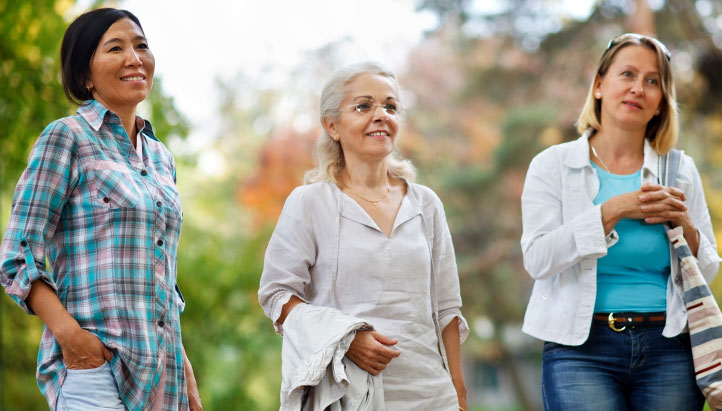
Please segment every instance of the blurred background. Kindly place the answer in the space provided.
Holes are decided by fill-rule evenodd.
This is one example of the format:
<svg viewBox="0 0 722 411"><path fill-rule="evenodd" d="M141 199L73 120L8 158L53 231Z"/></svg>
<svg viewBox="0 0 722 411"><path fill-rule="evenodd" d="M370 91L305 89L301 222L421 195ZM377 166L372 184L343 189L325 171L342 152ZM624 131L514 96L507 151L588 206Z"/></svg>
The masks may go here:
<svg viewBox="0 0 722 411"><path fill-rule="evenodd" d="M540 410L540 342L519 332L531 284L521 262L520 196L529 159L546 146L578 138L574 125L599 58L610 39L626 31L654 33L671 49L682 119L679 146L694 157L701 174L718 241L722 240L722 49L722 3L716 0L377 0L357 2L323 0L255 2L169 0L147 1L0 0L0 228L4 230L10 211L13 190L34 141L47 123L76 111L65 99L60 82L58 56L63 32L72 19L90 7L109 6L129 9L139 17L157 61L154 92L139 109L176 156L185 217L179 253L179 283L188 304L182 319L184 343L195 370L205 410L277 410L279 402L281 340L259 307L256 295L266 245L286 197L312 163L312 146L320 131L317 106L320 89L332 71L352 62L373 59L391 66L399 75L408 116L400 137L400 148L419 167L419 181L437 191L445 205L459 264L465 314L473 330L463 347L466 379L472 410ZM40 410L47 408L33 377L42 325L38 318L27 316L5 296L0 296L0 410ZM722 297L722 280L711 284L717 295Z"/></svg>

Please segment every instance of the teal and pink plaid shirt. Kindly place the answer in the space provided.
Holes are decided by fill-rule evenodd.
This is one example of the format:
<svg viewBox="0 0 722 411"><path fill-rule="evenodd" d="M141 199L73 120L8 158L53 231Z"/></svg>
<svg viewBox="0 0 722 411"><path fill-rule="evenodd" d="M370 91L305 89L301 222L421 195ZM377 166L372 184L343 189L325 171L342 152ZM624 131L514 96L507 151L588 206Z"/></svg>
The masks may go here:
<svg viewBox="0 0 722 411"><path fill-rule="evenodd" d="M165 369L163 410L188 409L179 318L185 304L176 283L176 258L182 218L181 202L175 183L175 166L173 156L154 135L150 124L137 117L138 137L143 139L143 159L139 158L117 115L92 99L80 106L76 115L55 121L44 130L32 150L28 164L15 190L11 214L0 248L0 280L7 294L27 312L32 313L25 301L33 281L42 280L55 289L61 302L83 328L95 334L114 354L111 364L122 399L129 410L147 410L155 399L161 375ZM37 375L38 383L51 408L55 409L58 393L66 374L60 346L46 326L39 347Z"/></svg>

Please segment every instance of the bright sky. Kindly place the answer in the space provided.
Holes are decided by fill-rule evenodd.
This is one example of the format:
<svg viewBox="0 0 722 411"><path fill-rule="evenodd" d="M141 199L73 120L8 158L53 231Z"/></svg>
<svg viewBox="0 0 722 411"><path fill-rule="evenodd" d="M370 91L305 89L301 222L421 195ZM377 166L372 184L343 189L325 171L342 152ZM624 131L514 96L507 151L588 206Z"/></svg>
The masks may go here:
<svg viewBox="0 0 722 411"><path fill-rule="evenodd" d="M396 69L402 67L407 52L420 41L424 31L436 28L436 17L429 12L415 13L414 0L368 0L361 2L322 0L227 1L215 0L192 1L180 0L124 0L118 6L130 10L140 19L156 58L156 75L162 77L164 91L175 99L176 105L194 125L190 142L207 141L214 131L217 96L217 79L230 80L241 74L258 85L277 86L283 85L291 71L303 63L305 53L321 48L331 42L343 41L342 56L346 63L365 60L379 60Z"/></svg>
<svg viewBox="0 0 722 411"><path fill-rule="evenodd" d="M409 51L422 39L424 32L436 28L438 23L435 15L429 11L419 12L415 10L418 0L307 0L303 1L285 0L260 1L242 0L119 0L117 7L128 9L140 19L156 59L156 76L162 77L164 92L174 98L177 107L191 121L192 129L189 141L192 150L202 150L215 134L218 125L216 115L217 110L218 80L230 81L240 75L261 87L280 87L288 83L290 72L302 65L306 55L331 43L341 43L339 50L343 64L367 60L379 61L398 71L402 71ZM572 18L586 18L595 0L561 0L547 5ZM473 13L493 14L506 9L504 0L470 0ZM87 9L92 0L79 0L76 8L80 11Z"/></svg>

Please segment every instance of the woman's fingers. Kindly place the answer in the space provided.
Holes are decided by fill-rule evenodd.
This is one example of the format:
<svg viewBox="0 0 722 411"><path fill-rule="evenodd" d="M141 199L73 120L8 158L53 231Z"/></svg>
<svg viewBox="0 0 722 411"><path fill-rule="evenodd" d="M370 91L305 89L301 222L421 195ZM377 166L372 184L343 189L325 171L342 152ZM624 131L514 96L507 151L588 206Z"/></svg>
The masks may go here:
<svg viewBox="0 0 722 411"><path fill-rule="evenodd" d="M686 201L686 197L683 191L677 188L673 187L668 187L657 185L644 185L641 189L642 193L639 197L639 200L644 203L644 202L655 201L660 200L665 198L674 197L682 201Z"/></svg>
<svg viewBox="0 0 722 411"><path fill-rule="evenodd" d="M667 211L687 211L687 206L682 202L676 199L665 199L667 200L650 203L645 203L640 206L640 210L645 213L655 213Z"/></svg>
<svg viewBox="0 0 722 411"><path fill-rule="evenodd" d="M400 352L386 346L396 344L398 341L373 331L358 331L347 352L346 356L363 369L373 375L376 375L385 369L388 363L394 358L399 356Z"/></svg>

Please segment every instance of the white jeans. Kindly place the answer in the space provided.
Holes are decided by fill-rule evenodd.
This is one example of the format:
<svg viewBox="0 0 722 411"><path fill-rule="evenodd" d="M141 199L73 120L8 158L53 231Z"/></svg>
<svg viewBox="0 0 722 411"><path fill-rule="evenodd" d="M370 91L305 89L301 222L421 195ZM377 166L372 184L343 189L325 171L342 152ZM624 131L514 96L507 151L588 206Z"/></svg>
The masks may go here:
<svg viewBox="0 0 722 411"><path fill-rule="evenodd" d="M121 400L115 379L112 373L109 363L105 362L102 366L96 368L77 370L68 369L65 379L58 394L57 411L127 411Z"/></svg>

